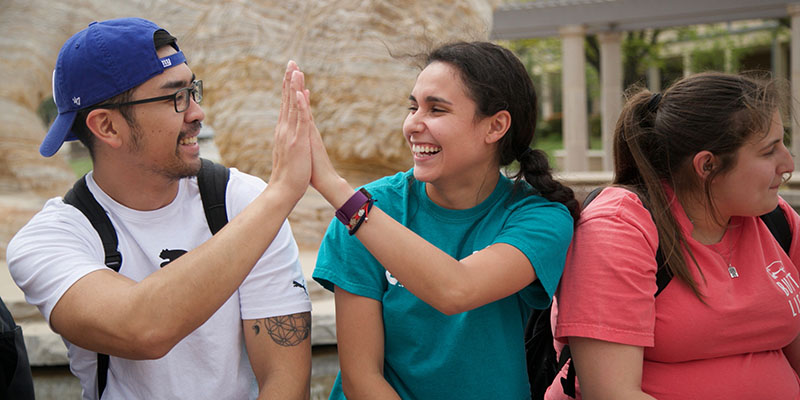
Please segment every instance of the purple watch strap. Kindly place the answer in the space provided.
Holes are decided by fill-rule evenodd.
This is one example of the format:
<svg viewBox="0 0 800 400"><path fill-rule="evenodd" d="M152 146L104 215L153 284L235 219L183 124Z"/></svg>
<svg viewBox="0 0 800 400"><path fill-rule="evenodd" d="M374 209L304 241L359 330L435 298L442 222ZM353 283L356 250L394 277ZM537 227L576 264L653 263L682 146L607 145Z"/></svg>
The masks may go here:
<svg viewBox="0 0 800 400"><path fill-rule="evenodd" d="M370 199L369 193L364 189L362 188L357 191L337 210L335 214L338 219L347 226L350 222L351 217L355 215L358 210Z"/></svg>

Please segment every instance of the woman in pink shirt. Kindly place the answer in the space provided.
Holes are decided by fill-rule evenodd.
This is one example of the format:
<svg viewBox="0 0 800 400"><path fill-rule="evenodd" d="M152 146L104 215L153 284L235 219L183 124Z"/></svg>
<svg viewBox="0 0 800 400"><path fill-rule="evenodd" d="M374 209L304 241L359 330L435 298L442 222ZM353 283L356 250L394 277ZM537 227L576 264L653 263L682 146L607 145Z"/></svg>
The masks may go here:
<svg viewBox="0 0 800 400"><path fill-rule="evenodd" d="M595 399L800 399L800 339L800 281L797 266L800 261L800 217L777 193L790 176L795 164L785 144L781 110L783 96L774 82L721 73L705 73L681 79L662 94L643 90L630 97L618 121L614 140L615 170L614 185L604 191L581 213L554 308L556 339L570 346L580 385L578 398ZM759 217L778 206L782 209L794 235L787 255ZM656 297L656 249L660 248L673 279ZM557 383L548 390L548 399L567 398Z"/></svg>

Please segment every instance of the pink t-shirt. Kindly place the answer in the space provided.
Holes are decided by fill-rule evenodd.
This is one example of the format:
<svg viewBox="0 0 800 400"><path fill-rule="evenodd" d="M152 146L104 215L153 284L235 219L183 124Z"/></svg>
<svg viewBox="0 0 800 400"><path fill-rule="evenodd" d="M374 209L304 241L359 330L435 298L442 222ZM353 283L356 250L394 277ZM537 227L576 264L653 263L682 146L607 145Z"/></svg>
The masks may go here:
<svg viewBox="0 0 800 400"><path fill-rule="evenodd" d="M708 304L703 304L677 276L656 298L656 269L655 254L659 244L656 229L649 213L635 194L621 188L610 187L605 189L582 214L567 259L567 263L553 307L556 339L564 343L571 336L587 337L612 342L644 347L642 390L659 399L800 399L800 380L781 350L800 334L800 279L794 260L800 261L799 233L800 217L784 200L779 200L794 233L789 257L785 254L759 217L733 217L723 239L715 245L704 245L691 238L692 226L679 203L674 200L672 210L704 275L705 281L690 260L689 268ZM736 268L740 277L730 278L727 261ZM550 389L549 399L565 398L551 392L561 392L559 385Z"/></svg>

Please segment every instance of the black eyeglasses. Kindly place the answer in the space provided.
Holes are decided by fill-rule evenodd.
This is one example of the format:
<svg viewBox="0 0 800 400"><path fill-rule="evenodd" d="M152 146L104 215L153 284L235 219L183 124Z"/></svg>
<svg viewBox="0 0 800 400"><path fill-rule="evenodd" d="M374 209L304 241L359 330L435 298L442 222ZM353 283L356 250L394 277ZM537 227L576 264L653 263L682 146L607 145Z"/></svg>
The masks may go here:
<svg viewBox="0 0 800 400"><path fill-rule="evenodd" d="M203 87L202 80L194 80L191 86L181 89L170 95L156 97L120 103L103 104L90 107L89 109L104 108L118 108L123 106L147 103L167 100L172 99L174 104L174 108L177 113L181 113L187 110L190 105L190 99L192 99L198 104L202 103L203 93Z"/></svg>

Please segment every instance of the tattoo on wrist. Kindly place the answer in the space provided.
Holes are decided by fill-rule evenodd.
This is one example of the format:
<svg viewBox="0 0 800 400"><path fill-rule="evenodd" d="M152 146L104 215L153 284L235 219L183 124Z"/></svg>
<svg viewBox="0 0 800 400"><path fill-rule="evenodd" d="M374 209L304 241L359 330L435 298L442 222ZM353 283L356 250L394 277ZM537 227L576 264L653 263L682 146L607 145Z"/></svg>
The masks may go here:
<svg viewBox="0 0 800 400"><path fill-rule="evenodd" d="M278 344L285 347L298 345L309 337L311 329L311 319L310 312L303 312L289 315L266 318L254 321L252 327L255 335L258 336L262 330L269 334L273 341Z"/></svg>

